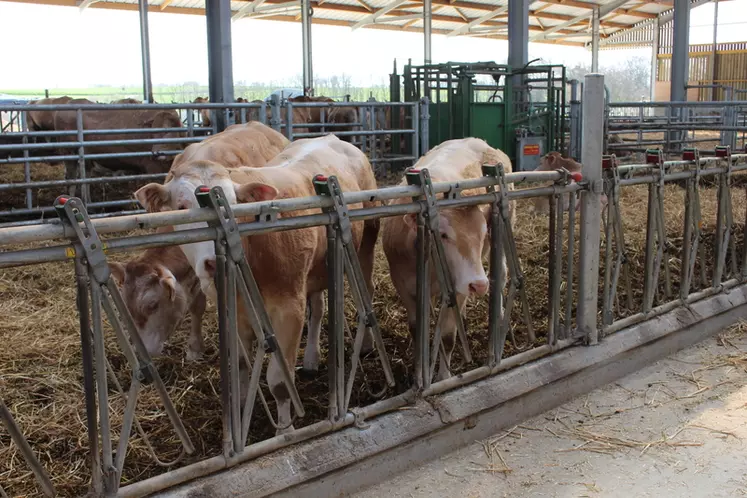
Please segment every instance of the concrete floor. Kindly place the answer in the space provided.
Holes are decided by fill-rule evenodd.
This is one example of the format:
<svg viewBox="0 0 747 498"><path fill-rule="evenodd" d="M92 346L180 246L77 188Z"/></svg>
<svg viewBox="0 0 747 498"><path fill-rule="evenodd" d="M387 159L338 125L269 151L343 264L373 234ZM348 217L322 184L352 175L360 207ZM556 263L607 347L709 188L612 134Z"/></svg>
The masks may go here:
<svg viewBox="0 0 747 498"><path fill-rule="evenodd" d="M351 496L358 498L441 497L626 497L747 497L747 326L742 325L668 358L500 434L486 441L481 441Z"/></svg>

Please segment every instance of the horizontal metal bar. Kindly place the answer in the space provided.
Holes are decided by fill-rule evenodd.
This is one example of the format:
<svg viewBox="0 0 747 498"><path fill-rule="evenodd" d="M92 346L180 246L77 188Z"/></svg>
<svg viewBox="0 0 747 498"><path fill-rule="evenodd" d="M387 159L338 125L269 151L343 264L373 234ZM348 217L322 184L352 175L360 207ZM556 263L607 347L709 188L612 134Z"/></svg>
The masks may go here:
<svg viewBox="0 0 747 498"><path fill-rule="evenodd" d="M150 151L136 152L110 153L88 154L84 154L84 159L96 160L97 159L110 159L127 158L146 157L169 156L175 156L183 152L179 150L165 150L155 153ZM5 164L17 164L27 162L31 163L48 162L57 162L79 160L79 155L69 155L43 156L36 157L0 159L0 165Z"/></svg>
<svg viewBox="0 0 747 498"><path fill-rule="evenodd" d="M675 108L700 107L714 107L718 108L727 107L743 107L747 106L747 101L713 101L683 102L658 101L660 102L619 102L609 103L608 107L612 109L617 108L623 108L627 107L632 108L645 108L647 107L666 108L670 107Z"/></svg>
<svg viewBox="0 0 747 498"><path fill-rule="evenodd" d="M215 219L215 213L208 209L190 209L124 217L108 220L100 220L93 222L95 229L100 234L210 221ZM236 217L255 216L271 207L277 209L279 213L310 209L318 209L331 206L332 200L328 197L315 196L310 197L238 204L232 208ZM0 230L0 246L15 244L53 240L67 237L62 226L40 225L35 227L7 228ZM399 186L372 190L345 193L344 197L346 204L355 204L367 201L381 201L420 196L421 190L415 186ZM561 174L555 171L543 172L513 172L506 175L506 182L515 184L554 181L561 179ZM497 184L497 179L490 177L483 177L456 183L440 182L433 184L434 193L445 193L457 186L463 190L478 189Z"/></svg>
<svg viewBox="0 0 747 498"><path fill-rule="evenodd" d="M395 129L391 130L367 130L339 132L335 132L333 133L338 136L371 136L395 134L414 134L417 132L412 129ZM299 133L293 132L293 138L306 138L317 137L332 134L333 132L317 133ZM299 128L306 126L302 125Z"/></svg>
<svg viewBox="0 0 747 498"><path fill-rule="evenodd" d="M85 141L81 142L77 141L65 142L37 143L30 146L32 144L18 144L0 145L0 151L7 150L43 149L79 148L80 147L91 148L98 147L155 145L158 144L176 144L200 142L205 137L190 137L168 138L155 138L128 140L113 140Z"/></svg>
<svg viewBox="0 0 747 498"><path fill-rule="evenodd" d="M119 176L103 177L69 180L59 180L37 181L18 183L0 184L0 192L18 189L33 188L44 188L62 186L88 184L117 183L142 180L159 180L164 178L168 175L165 173L158 173L156 174L128 175Z"/></svg>
<svg viewBox="0 0 747 498"><path fill-rule="evenodd" d="M150 104L146 103L138 104L77 104L16 104L0 105L0 111L4 112L27 111L41 111L76 110L80 109L84 111L113 110L119 111L136 110L167 110L236 109L260 109L262 104L256 103L241 103L237 102L225 103L207 103L157 104ZM292 102L293 107L363 107L368 106L391 107L413 107L419 104L414 102L381 102L352 101L348 102ZM268 108L269 103L264 104Z"/></svg>
<svg viewBox="0 0 747 498"><path fill-rule="evenodd" d="M83 129L82 131L84 136L89 135L129 134L143 134L180 132L183 133L190 130L195 131L212 131L211 127L196 127L189 128L184 126L176 128L137 128L115 129ZM29 131L9 132L0 134L0 137L16 138L31 137L77 136L78 130L61 130L59 131Z"/></svg>
<svg viewBox="0 0 747 498"><path fill-rule="evenodd" d="M0 212L0 217L18 217L34 215L39 215L47 213L53 213L55 209L51 206L46 207L28 208L5 210ZM89 209L95 209L112 207L131 206L136 206L140 204L134 199L127 200L118 200L95 202L89 203L85 206Z"/></svg>

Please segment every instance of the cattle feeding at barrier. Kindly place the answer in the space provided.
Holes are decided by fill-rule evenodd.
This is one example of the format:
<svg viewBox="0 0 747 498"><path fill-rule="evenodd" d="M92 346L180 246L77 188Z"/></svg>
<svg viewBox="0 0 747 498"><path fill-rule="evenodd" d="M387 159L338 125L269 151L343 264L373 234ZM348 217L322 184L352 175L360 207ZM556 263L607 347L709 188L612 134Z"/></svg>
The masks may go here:
<svg viewBox="0 0 747 498"><path fill-rule="evenodd" d="M309 178L317 173L336 176L345 192L376 189L376 184L368 159L356 148L332 136L313 139L302 139L294 142L262 168L243 167L230 171L217 163L206 161L182 164L165 185L150 183L135 193L142 206L154 213L166 208L187 209L198 207L194 189L202 185L222 187L230 204L315 195ZM322 226L288 232L271 233L242 239L245 255L259 287L263 301L275 330L282 355L268 366L267 377L271 391L277 403L277 434L292 430L290 389L295 388L284 383L281 360L293 368L305 320L307 298L312 302L312 317L309 331L308 364L318 364L318 339L321 327L320 309L315 305L328 284L326 265L327 240ZM218 297L214 281L217 269L216 254L210 242L183 246L184 252L198 277L203 291L213 302ZM372 277L374 250L379 228L378 220L353 223L353 242L360 258L364 277L371 293L373 289ZM246 309L239 305L239 338L250 351L254 335L258 333L250 324ZM248 381L250 365L242 362L242 384ZM362 206L373 207L376 203L364 202ZM183 224L176 230L191 227Z"/></svg>

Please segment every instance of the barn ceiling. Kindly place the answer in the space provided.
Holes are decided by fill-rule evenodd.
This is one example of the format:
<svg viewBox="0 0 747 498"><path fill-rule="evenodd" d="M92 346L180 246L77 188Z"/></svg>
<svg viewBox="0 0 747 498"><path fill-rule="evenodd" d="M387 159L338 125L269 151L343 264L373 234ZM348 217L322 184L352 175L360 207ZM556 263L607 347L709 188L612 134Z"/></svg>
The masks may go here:
<svg viewBox="0 0 747 498"><path fill-rule="evenodd" d="M605 48L624 46L641 46L650 43L646 35L659 17L664 21L671 19L672 0L529 0L529 42L585 46L591 41L591 20L593 11L599 8L601 45ZM422 0L312 0L313 23L349 27L353 29L378 29L400 31L423 32ZM508 0L432 0L432 32L449 36L465 36L495 39L507 39ZM231 2L234 20L244 22L253 19L300 22L300 0L236 0ZM99 9L138 10L138 0L0 0L21 3L52 5ZM150 12L204 15L205 0L149 0ZM710 0L690 0L694 6Z"/></svg>

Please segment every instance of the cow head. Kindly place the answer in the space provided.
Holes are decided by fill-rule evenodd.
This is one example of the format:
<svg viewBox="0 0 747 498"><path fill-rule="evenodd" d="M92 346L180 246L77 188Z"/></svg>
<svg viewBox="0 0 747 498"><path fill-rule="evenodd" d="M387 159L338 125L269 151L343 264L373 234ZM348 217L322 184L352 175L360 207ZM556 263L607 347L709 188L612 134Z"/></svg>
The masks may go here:
<svg viewBox="0 0 747 498"><path fill-rule="evenodd" d="M174 111L162 111L155 114L150 120L146 121L146 127L153 128L182 128L182 123L178 114ZM167 155L163 155L164 152L171 151L181 151L183 148L182 144L174 143L168 143L164 144L154 144L152 147L152 152L157 155L157 160L171 162L172 157ZM156 138L179 138L185 134L182 132L165 132L153 134Z"/></svg>
<svg viewBox="0 0 747 498"><path fill-rule="evenodd" d="M165 343L185 316L188 304L185 292L172 273L162 265L130 260L126 265L114 262L109 264L114 279L121 292L126 305L132 317L140 337L149 354L153 356L161 355Z"/></svg>
<svg viewBox="0 0 747 498"><path fill-rule="evenodd" d="M535 171L552 171L563 168L567 170L571 173L581 173L583 168L582 164L569 157L563 157L559 152L553 151L542 157L541 164ZM534 199L534 208L535 212L546 215L549 214L549 201L548 197L539 197ZM600 201L602 210L607 204L607 196L602 193ZM563 210L569 210L569 200L566 196L563 200ZM578 212L580 205L580 198L577 198L574 208ZM572 184L576 182L571 179L570 182Z"/></svg>
<svg viewBox="0 0 747 498"><path fill-rule="evenodd" d="M152 183L146 185L135 192L135 197L145 209L151 212L194 209L200 207L194 193L196 188L202 185L210 187L220 186L231 205L241 202L254 202L274 199L279 192L274 187L260 182L252 182L244 184L235 183L230 177L228 170L218 163L207 161L195 161L180 166L178 170L172 171L173 175L172 179L163 185ZM201 288L209 299L216 300L216 294L213 280L216 268L216 259L212 240L180 246L200 281ZM174 226L175 230L183 230L207 227L206 222Z"/></svg>
<svg viewBox="0 0 747 498"><path fill-rule="evenodd" d="M478 206L443 209L439 214L439 231L437 235L441 240L444 248L446 259L455 282L456 292L465 296L474 295L482 296L488 292L489 284L482 262L487 230L486 218L482 209ZM417 214L408 214L404 216L405 225L409 228L411 237L415 236L417 224Z"/></svg>

